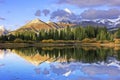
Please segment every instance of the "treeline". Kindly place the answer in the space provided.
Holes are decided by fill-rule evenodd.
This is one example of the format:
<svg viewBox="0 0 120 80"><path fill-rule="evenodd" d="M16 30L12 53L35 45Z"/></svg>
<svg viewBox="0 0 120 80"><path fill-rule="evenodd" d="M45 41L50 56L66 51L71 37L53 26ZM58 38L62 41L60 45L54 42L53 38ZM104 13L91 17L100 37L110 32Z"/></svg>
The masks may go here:
<svg viewBox="0 0 120 80"><path fill-rule="evenodd" d="M99 41L99 40L103 41L104 40L112 41L116 38L120 38L120 30L119 28L116 32L112 33L108 31L107 30L105 27L93 27L89 26L87 27L80 27L72 28L68 27L64 29L56 29L44 30L40 30L38 33L30 31L19 32L13 33L15 34L4 35L0 36L0 41L4 42L5 41L12 41L10 42L14 41L15 42L24 41L28 42L26 41L39 41L52 39L55 40L81 40L79 41L86 39L86 38L91 39L95 39Z"/></svg>
<svg viewBox="0 0 120 80"><path fill-rule="evenodd" d="M116 51L112 48L102 48L90 49L88 46L86 50L86 48L80 48L82 47L78 48L56 48L50 49L50 50L46 48L47 49L38 48L34 47L31 47L27 48L20 48L12 49L18 54L24 54L26 56L36 56L34 55L39 54L41 56L49 56L49 58L54 58L58 59L61 58L65 60L67 60L67 62L70 62L72 58L73 59L76 61L80 61L88 63L88 62L91 63L97 62L101 62L105 61L105 63L108 59L108 55L109 56L113 57L116 56L117 60L120 60L120 50L116 50ZM67 54L68 53L70 54Z"/></svg>

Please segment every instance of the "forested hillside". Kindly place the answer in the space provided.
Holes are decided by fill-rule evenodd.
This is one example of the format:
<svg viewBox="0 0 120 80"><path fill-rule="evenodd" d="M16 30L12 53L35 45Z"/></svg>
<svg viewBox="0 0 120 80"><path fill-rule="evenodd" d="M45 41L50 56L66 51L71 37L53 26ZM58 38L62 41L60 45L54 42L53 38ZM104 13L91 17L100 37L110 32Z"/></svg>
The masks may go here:
<svg viewBox="0 0 120 80"><path fill-rule="evenodd" d="M81 27L71 28L69 27L61 29L51 29L47 30L43 29L38 32L38 33L30 31L18 32L17 32L14 34L4 35L0 37L0 41L3 42L7 41L16 42L27 42L32 41L37 42L45 40L51 40L49 39L54 40L78 40L80 41L88 39L90 40L99 41L106 41L104 40L110 41L114 41L114 39L119 39L120 37L120 30L119 28L116 32L112 32L106 31L108 30L104 27L93 27L89 26L87 27Z"/></svg>

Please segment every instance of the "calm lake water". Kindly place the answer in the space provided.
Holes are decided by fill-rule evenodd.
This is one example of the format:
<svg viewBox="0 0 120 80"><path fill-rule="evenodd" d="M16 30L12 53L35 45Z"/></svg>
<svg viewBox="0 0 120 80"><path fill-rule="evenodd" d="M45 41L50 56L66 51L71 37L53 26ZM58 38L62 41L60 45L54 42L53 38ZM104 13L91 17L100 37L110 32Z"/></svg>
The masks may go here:
<svg viewBox="0 0 120 80"><path fill-rule="evenodd" d="M0 49L0 80L120 80L120 49L118 48L108 48L84 47L60 47L50 47L38 48L28 47L30 48L25 48L7 49Z"/></svg>

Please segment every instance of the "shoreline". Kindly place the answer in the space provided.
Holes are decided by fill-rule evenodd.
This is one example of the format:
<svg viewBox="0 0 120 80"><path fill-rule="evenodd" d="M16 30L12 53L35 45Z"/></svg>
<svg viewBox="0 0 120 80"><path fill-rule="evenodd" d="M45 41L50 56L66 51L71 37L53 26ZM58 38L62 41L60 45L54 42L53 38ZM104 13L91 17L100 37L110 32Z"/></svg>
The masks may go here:
<svg viewBox="0 0 120 80"><path fill-rule="evenodd" d="M0 43L0 48L14 48L27 47L59 47L72 46L78 47L79 46L86 46L90 47L88 46L99 47L120 47L120 44L116 44L112 42L106 43L89 43L75 42L61 42L57 43L53 42L49 43L40 42L36 43L38 42L30 43L14 43L10 42L12 43L8 42L4 42L6 43Z"/></svg>

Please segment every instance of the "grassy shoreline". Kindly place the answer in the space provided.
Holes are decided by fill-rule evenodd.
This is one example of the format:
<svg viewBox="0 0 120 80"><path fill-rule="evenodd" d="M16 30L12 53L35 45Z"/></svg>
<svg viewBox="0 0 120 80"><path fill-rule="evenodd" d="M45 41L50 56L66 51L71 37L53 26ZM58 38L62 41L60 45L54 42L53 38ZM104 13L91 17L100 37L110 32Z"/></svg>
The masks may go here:
<svg viewBox="0 0 120 80"><path fill-rule="evenodd" d="M91 43L76 41L67 41L69 42L66 41L64 42L38 42L24 43L16 43L8 42L0 43L0 48L14 48L27 47L58 47L71 46L89 46L100 47L104 46L102 47L117 47L115 46L120 47L120 44L116 44L113 42L101 43L97 42Z"/></svg>

